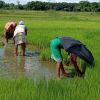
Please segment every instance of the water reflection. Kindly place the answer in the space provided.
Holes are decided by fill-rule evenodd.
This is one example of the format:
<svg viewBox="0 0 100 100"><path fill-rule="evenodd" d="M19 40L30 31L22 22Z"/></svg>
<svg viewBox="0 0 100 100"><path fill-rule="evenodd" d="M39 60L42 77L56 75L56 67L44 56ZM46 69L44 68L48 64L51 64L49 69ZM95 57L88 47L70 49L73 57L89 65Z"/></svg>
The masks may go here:
<svg viewBox="0 0 100 100"><path fill-rule="evenodd" d="M17 58L14 53L14 46L8 46L4 48L1 48L0 51L0 77L7 78L18 78L23 76L26 77L36 80L39 80L44 78L48 79L54 77L55 75L55 66L50 63L47 62L47 63L43 61L40 61L39 56L39 52L31 50L27 50L29 49L27 47L26 55L25 57L21 56L17 56Z"/></svg>

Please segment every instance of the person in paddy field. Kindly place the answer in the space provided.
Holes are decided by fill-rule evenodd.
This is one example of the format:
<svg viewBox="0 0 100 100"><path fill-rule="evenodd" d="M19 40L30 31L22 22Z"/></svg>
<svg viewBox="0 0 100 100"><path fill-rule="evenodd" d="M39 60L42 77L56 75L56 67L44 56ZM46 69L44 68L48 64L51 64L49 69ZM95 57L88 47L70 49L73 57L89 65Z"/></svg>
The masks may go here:
<svg viewBox="0 0 100 100"><path fill-rule="evenodd" d="M83 76L85 74L85 70L83 71L80 70L78 65L77 62L77 56L84 60L91 65L93 64L94 59L91 53L81 42L70 37L60 37L62 38L56 37L58 38L53 38L55 39L51 40L50 44L51 52L51 58L57 62L56 65L56 78L59 79L60 79L60 70L62 73L62 75L66 76L70 76L70 75L69 73L65 71L63 64L62 60L63 62L63 60L61 52L61 49L63 49L70 54L70 58L71 62L74 66L79 76Z"/></svg>
<svg viewBox="0 0 100 100"><path fill-rule="evenodd" d="M13 37L14 31L17 25L18 24L14 21L10 21L12 22L7 22L5 25L4 31L4 35L6 40L6 43L8 43L8 39L14 38Z"/></svg>
<svg viewBox="0 0 100 100"><path fill-rule="evenodd" d="M18 25L16 26L16 30L15 28L13 39L14 37L15 44L16 56L18 56L18 46L21 46L23 54L23 56L25 56L26 42L27 31L27 27L25 25L23 21L20 21Z"/></svg>

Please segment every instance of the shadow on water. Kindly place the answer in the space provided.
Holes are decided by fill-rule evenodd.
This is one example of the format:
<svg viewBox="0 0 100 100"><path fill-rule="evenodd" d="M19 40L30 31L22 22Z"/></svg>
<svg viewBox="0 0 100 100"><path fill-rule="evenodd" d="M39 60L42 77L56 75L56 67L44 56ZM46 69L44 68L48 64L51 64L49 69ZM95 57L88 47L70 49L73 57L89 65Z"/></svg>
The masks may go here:
<svg viewBox="0 0 100 100"><path fill-rule="evenodd" d="M14 53L15 52L14 47L13 45L8 45L7 47L1 48L0 49L0 77L5 78L10 78L15 79L20 77L24 77L22 76L30 78L34 80L36 80L45 79L43 78L48 79L55 77L55 66L52 64L47 62L41 61L40 62L39 55L40 53L36 50L30 48L32 47L28 46L27 45L26 56L22 57L24 56L18 56L16 57Z"/></svg>

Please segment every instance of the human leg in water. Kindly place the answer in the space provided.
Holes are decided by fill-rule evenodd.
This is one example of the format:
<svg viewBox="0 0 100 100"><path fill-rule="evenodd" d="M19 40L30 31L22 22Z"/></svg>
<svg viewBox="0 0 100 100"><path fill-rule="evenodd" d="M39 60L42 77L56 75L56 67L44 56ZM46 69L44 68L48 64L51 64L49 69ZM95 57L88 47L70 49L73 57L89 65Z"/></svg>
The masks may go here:
<svg viewBox="0 0 100 100"><path fill-rule="evenodd" d="M84 73L80 70L78 65L77 62L77 55L76 55L72 53L71 56L71 62L74 66L77 72L78 76L82 76Z"/></svg>
<svg viewBox="0 0 100 100"><path fill-rule="evenodd" d="M59 79L60 79L60 72L62 72L62 75L67 76L65 77L69 76L69 73L66 72L63 66L63 63L61 62L57 62L56 67L56 78Z"/></svg>

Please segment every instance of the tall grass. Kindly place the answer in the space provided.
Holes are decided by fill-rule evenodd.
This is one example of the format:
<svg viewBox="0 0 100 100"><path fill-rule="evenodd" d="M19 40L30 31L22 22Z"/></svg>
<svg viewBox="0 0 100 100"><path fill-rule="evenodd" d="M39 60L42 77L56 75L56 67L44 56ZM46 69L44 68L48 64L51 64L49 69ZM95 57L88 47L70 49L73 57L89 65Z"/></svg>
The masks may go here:
<svg viewBox="0 0 100 100"><path fill-rule="evenodd" d="M100 35L100 13L90 13L92 12L86 13L63 12L49 11L6 11L2 10L0 13L0 35L2 35L3 29L4 26L7 21L12 20L18 21L23 20L24 20L28 28L28 31L27 42L33 45L35 45L41 49L41 58L47 60L51 59L50 58L50 50L49 43L50 45L50 40L56 37L69 36L79 40L83 43L90 49L94 56L95 60L95 68L91 71L88 67L86 71L85 79L80 79L76 77L72 79L64 79L60 81L51 80L46 83L45 80L40 82L36 85L30 80L25 79L17 80L5 80L1 79L0 82L0 100L99 100L100 98L100 84L99 86L100 80L99 76L100 64L99 58L100 54Z"/></svg>
<svg viewBox="0 0 100 100"><path fill-rule="evenodd" d="M42 80L36 84L31 80L23 78L22 79L12 80L0 80L0 100L91 100L99 100L100 96L100 87L97 82L93 83L93 80L89 81L86 79L84 80L77 77L74 79L70 79L55 81L57 80L50 80L47 82L44 80Z"/></svg>

